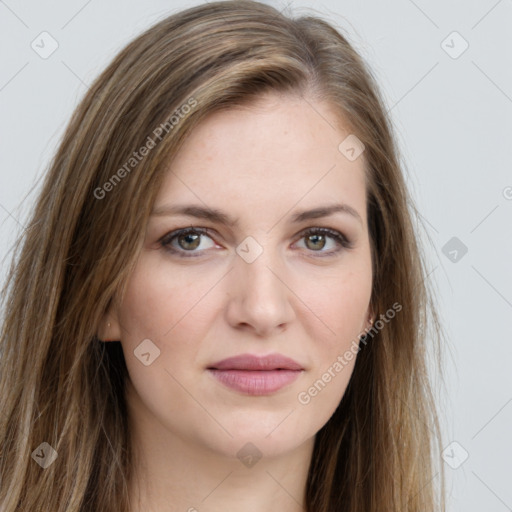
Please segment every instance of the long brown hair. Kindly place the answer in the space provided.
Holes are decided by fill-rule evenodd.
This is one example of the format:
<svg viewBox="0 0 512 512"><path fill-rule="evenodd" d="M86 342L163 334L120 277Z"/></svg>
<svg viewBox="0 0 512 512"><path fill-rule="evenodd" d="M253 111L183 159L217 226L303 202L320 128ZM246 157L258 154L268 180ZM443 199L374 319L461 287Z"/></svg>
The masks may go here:
<svg viewBox="0 0 512 512"><path fill-rule="evenodd" d="M246 0L208 3L165 18L130 43L100 75L76 109L50 166L27 228L18 241L3 295L5 315L1 331L0 507L3 512L49 510L54 512L129 511L128 486L133 465L123 384L128 376L120 343L98 343L96 336L101 318L113 300L121 295L141 249L151 207L168 165L187 136L206 114L248 103L266 91L275 91L328 102L364 145L368 217L373 265L372 309L378 318L394 304L402 305L400 312L371 338L358 355L354 372L340 405L325 426L317 433L304 499L307 512L431 512L444 509L442 467L436 470L439 430L426 364L426 342L435 343L441 332L427 280L414 221L416 213L406 188L392 127L372 72L340 32L317 16L287 17L270 6ZM45 442L56 451L57 460L44 469L36 462L38 453L53 454Z"/></svg>

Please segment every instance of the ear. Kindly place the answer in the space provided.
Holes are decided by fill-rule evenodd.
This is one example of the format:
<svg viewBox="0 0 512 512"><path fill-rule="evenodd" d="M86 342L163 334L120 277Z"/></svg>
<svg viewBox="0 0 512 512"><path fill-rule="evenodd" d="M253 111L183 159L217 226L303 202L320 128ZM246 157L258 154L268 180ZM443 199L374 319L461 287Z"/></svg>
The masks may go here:
<svg viewBox="0 0 512 512"><path fill-rule="evenodd" d="M363 332L367 332L372 328L373 324L375 321L375 316L371 306L370 306L367 311L365 319L364 327Z"/></svg>
<svg viewBox="0 0 512 512"><path fill-rule="evenodd" d="M104 342L119 341L121 340L121 330L116 309L115 307L111 307L103 316L100 322L98 330L97 336L99 340Z"/></svg>

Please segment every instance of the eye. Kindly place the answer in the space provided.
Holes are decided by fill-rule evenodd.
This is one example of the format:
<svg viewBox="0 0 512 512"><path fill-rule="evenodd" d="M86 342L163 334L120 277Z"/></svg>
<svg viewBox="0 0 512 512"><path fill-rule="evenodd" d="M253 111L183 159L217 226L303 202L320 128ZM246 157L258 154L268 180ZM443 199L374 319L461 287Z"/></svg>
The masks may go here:
<svg viewBox="0 0 512 512"><path fill-rule="evenodd" d="M200 256L207 250L216 247L216 244L210 235L208 229L197 227L189 227L170 232L160 239L159 243L165 250L182 257L193 257ZM341 232L327 228L310 228L300 233L299 242L305 241L302 245L298 244L299 248L303 248L307 250L311 253L318 253L314 256L327 256L336 254L345 248L350 249L354 245Z"/></svg>
<svg viewBox="0 0 512 512"><path fill-rule="evenodd" d="M215 247L215 243L208 234L208 230L201 228L185 228L167 234L160 240L160 244L167 250L173 253L181 253L180 255L187 256L191 256L194 254L184 254L187 253L199 253L207 249Z"/></svg>
<svg viewBox="0 0 512 512"><path fill-rule="evenodd" d="M310 228L307 230L302 232L300 240L305 242L300 248L305 248L310 251L320 253L319 255L329 255L337 253L344 248L349 249L353 247L353 245L341 232L327 228Z"/></svg>

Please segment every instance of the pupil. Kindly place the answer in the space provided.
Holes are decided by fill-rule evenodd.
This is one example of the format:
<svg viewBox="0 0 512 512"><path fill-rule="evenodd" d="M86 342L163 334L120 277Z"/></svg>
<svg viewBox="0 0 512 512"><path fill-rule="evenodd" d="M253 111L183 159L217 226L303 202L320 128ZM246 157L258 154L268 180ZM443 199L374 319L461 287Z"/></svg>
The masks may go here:
<svg viewBox="0 0 512 512"><path fill-rule="evenodd" d="M325 240L324 235L311 235L307 237L307 241L306 243L309 249L322 249L325 245ZM312 242L312 246L311 247L310 242ZM315 244L319 244L320 245L315 245Z"/></svg>
<svg viewBox="0 0 512 512"><path fill-rule="evenodd" d="M198 247L200 240L200 235L196 234L186 233L188 234L181 235L179 238L179 242L183 249L194 249ZM185 243L180 243L185 240Z"/></svg>

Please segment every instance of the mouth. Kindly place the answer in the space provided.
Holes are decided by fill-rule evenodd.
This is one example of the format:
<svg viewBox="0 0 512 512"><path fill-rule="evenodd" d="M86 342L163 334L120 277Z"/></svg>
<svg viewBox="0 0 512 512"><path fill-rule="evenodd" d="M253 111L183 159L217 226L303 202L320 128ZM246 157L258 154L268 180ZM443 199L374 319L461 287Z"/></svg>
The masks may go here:
<svg viewBox="0 0 512 512"><path fill-rule="evenodd" d="M293 382L304 372L304 368L294 360L280 354L273 354L262 357L249 354L244 354L220 361L208 367L208 372L224 385L229 388L244 394L256 396L261 395L268 395L276 392Z"/></svg>
<svg viewBox="0 0 512 512"><path fill-rule="evenodd" d="M219 370L261 371L288 370L298 371L304 369L297 361L278 353L265 356L260 356L249 354L243 354L225 359L217 362L209 366L208 369Z"/></svg>

